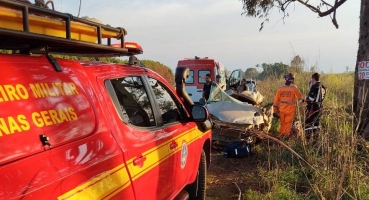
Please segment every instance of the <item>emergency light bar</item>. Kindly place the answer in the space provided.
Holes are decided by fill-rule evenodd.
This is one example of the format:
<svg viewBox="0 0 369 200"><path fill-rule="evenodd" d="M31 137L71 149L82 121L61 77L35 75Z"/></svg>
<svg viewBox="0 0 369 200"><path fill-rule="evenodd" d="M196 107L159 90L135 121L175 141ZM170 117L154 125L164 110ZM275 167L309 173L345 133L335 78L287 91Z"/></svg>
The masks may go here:
<svg viewBox="0 0 369 200"><path fill-rule="evenodd" d="M143 49L142 48L138 43L132 42L125 42L124 44L124 48L128 49L128 52L132 54L131 55L141 54L143 53ZM119 43L115 44L111 44L112 48L113 47L121 48L121 44Z"/></svg>

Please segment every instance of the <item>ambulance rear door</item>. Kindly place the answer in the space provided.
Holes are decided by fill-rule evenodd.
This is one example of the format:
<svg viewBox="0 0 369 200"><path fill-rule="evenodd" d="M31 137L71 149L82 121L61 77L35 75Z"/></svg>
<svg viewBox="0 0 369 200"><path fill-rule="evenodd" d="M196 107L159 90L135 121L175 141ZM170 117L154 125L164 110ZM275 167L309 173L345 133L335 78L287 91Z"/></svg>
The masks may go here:
<svg viewBox="0 0 369 200"><path fill-rule="evenodd" d="M205 83L205 78L206 74L210 74L214 82L215 74L214 70L215 64L214 60L210 59L193 59L191 60L183 60L179 61L177 66L180 67L187 67L190 69L190 73L188 78L186 80L186 86L185 88L188 94L194 103L195 102L199 102L200 98L202 98L203 87Z"/></svg>

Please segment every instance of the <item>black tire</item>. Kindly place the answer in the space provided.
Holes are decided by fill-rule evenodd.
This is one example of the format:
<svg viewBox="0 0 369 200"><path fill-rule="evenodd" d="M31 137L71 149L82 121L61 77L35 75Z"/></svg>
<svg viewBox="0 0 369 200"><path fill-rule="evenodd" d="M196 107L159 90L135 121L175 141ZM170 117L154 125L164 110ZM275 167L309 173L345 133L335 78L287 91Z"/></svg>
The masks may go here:
<svg viewBox="0 0 369 200"><path fill-rule="evenodd" d="M199 165L197 175L195 182L194 182L186 187L186 191L188 191L190 198L190 200L205 200L206 196L206 185L207 165L206 152L202 149Z"/></svg>

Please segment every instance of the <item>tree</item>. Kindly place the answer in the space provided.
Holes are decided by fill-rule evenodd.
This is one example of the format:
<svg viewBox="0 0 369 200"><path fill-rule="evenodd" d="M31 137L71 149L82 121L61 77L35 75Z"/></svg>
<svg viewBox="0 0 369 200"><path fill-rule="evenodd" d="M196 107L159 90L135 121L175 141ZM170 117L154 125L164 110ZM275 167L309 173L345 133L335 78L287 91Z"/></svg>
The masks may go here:
<svg viewBox="0 0 369 200"><path fill-rule="evenodd" d="M167 66L157 61L149 60L141 60L140 62L146 67L158 73L159 74L166 80L171 84L174 84L174 75L171 69ZM104 57L100 58L88 57L68 56L64 55L54 55L54 57L59 58L64 58L74 60L82 60L95 61L97 60L102 62L113 63L118 63L122 64L124 63L128 63L128 60L123 60L118 58L110 57Z"/></svg>
<svg viewBox="0 0 369 200"><path fill-rule="evenodd" d="M264 63L260 65L258 65L256 66L262 67L263 71L259 74L258 79L265 79L269 77L281 78L282 77L289 71L290 71L290 67L287 65L280 62L281 63L268 64Z"/></svg>
<svg viewBox="0 0 369 200"><path fill-rule="evenodd" d="M112 57L86 57L76 56L62 55L58 54L54 54L52 55L56 58L61 58L73 60L77 60L92 61L99 61L109 63L118 63L123 64L124 62L124 61L118 58Z"/></svg>
<svg viewBox="0 0 369 200"><path fill-rule="evenodd" d="M368 139L369 137L369 108L369 100L368 96L369 90L368 88L369 84L369 76L359 68L359 62L363 66L369 66L362 61L368 61L369 55L369 37L369 27L366 25L369 24L369 1L365 0L361 0L360 24L359 37L359 47L357 55L357 61L355 65L354 95L353 100L353 110L355 115L354 126L357 133ZM320 0L317 6L312 5L309 1L303 0L242 0L244 12L241 14L251 17L266 18L261 24L260 30L262 30L265 21L269 20L269 13L271 9L276 7L283 12L283 18L289 15L286 11L288 6L295 3L303 5L307 7L312 11L318 14L319 17L323 17L330 16L333 24L338 29L338 23L336 19L336 13L338 9L347 0L331 0L330 2L327 0ZM359 77L359 71L362 76Z"/></svg>
<svg viewBox="0 0 369 200"><path fill-rule="evenodd" d="M291 61L290 65L292 70L295 72L302 72L304 69L305 62L304 59L303 59L298 55L296 55Z"/></svg>
<svg viewBox="0 0 369 200"><path fill-rule="evenodd" d="M171 84L174 84L174 75L171 69L167 66L157 61L149 60L138 60L138 58L134 56L129 58L131 59L129 60L125 60L121 62L128 64L131 60L132 62L132 64L137 65L141 65L141 66L152 70L156 72L160 75Z"/></svg>
<svg viewBox="0 0 369 200"><path fill-rule="evenodd" d="M270 14L268 13L275 7L279 9L283 12L283 19L289 16L287 10L290 5L296 3L304 5L312 11L318 14L319 17L323 17L330 16L332 20L333 25L338 29L338 24L336 18L336 11L341 5L348 0L331 0L335 3L329 3L329 0L320 0L316 7L307 0L242 0L243 6L243 10L242 15L245 15L249 17L264 18L266 19L261 24L260 31L263 29L264 23L266 21L269 21ZM362 0L362 5L364 4L364 0ZM316 0L312 2L317 2Z"/></svg>
<svg viewBox="0 0 369 200"><path fill-rule="evenodd" d="M247 78L256 79L259 74L259 73L256 68L248 68L247 70L246 68L245 74L245 78Z"/></svg>
<svg viewBox="0 0 369 200"><path fill-rule="evenodd" d="M369 107L369 98L367 98L368 90L368 83L369 85L368 75L366 75L366 79L359 79L359 65L357 64L355 66L354 96L353 103L353 107L355 115L355 123L357 132L362 135L366 138L369 138L369 119L368 115L369 113L367 108ZM369 48L369 38L368 36L369 32L369 28L367 25L369 21L369 2L366 0L361 0L361 8L359 42L359 47L357 57L357 63L362 61L367 61L369 56L369 51L366 50Z"/></svg>
<svg viewBox="0 0 369 200"><path fill-rule="evenodd" d="M145 65L144 66L156 72L164 78L168 82L173 85L174 83L174 75L171 69L167 66L157 61L147 60L141 60L141 63Z"/></svg>
<svg viewBox="0 0 369 200"><path fill-rule="evenodd" d="M141 60L140 62L146 67L158 73L159 74L172 85L174 84L174 75L171 69L167 66L157 61L149 60ZM88 57L72 56L66 55L54 54L52 55L56 58L61 58L73 60L97 61L99 61L109 63L120 63L118 64L128 63L128 60L123 60L119 58L111 57L97 57L99 58L92 57ZM13 53L12 52L11 50L4 50L0 49L0 53L9 54Z"/></svg>

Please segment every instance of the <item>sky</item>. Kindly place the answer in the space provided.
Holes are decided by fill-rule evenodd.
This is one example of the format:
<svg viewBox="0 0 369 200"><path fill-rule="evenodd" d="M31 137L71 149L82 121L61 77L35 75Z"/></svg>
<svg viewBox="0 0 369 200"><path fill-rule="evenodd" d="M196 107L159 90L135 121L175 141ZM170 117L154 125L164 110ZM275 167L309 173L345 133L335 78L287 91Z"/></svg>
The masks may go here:
<svg viewBox="0 0 369 200"><path fill-rule="evenodd" d="M317 14L297 3L290 5L289 17L281 21L282 15L278 9L274 9L269 22L265 24L263 30L259 32L260 25L264 19L250 18L242 15L242 2L238 0L158 0L154 1L144 0L111 0L107 1L97 0L82 0L80 16L89 16L100 20L104 24L109 24L114 27L123 27L129 32L125 40L139 43L143 47L144 53L138 56L139 59L148 59L160 62L168 66L174 71L178 61L184 58L192 58L196 56L213 58L223 63L228 70L253 68L258 64L281 62L288 64L296 54L305 60L306 69L316 65L320 71L327 73L345 72L348 66L350 71L354 71L358 47L359 27L360 0L349 0L340 7L337 13L339 29L335 28L329 17L319 18ZM79 0L54 0L56 10L69 13L78 16ZM319 0L311 0L312 4ZM326 0L326 2L333 2L333 0Z"/></svg>

